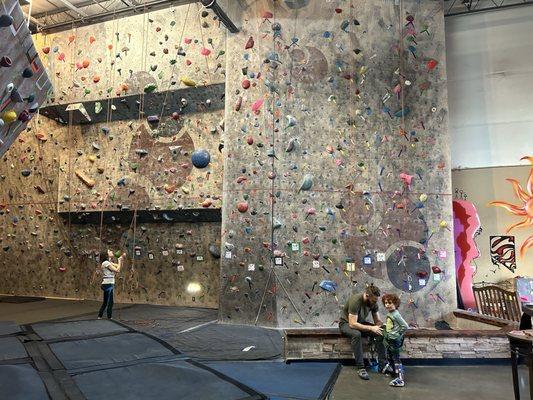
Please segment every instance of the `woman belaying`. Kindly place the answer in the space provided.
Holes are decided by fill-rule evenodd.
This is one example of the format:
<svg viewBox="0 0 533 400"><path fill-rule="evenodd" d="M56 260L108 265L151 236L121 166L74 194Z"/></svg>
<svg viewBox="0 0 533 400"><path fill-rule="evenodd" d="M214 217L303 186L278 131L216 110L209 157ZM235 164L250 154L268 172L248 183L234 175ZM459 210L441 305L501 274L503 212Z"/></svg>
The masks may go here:
<svg viewBox="0 0 533 400"><path fill-rule="evenodd" d="M102 318L104 312L107 307L107 318L112 319L113 298L113 294L115 282L115 274L121 271L126 254L124 252L118 259L118 263L111 262L115 254L110 250L101 252L100 256L100 260L102 263L100 267L103 277L101 287L103 294L103 302L98 314L98 319Z"/></svg>

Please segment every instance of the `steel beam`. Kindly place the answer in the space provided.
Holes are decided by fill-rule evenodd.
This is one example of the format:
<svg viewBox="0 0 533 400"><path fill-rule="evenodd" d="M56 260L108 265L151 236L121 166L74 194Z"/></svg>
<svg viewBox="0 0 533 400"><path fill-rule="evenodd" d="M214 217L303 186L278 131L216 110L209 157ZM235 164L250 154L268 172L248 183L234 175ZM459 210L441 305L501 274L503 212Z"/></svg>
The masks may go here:
<svg viewBox="0 0 533 400"><path fill-rule="evenodd" d="M501 10L502 9L506 9L524 6L529 6L533 5L533 0L524 0L523 2L510 4L504 4L500 5L481 8L473 8L469 10L465 7L465 11L458 11L445 13L445 17L457 16L462 15L466 15L485 12Z"/></svg>

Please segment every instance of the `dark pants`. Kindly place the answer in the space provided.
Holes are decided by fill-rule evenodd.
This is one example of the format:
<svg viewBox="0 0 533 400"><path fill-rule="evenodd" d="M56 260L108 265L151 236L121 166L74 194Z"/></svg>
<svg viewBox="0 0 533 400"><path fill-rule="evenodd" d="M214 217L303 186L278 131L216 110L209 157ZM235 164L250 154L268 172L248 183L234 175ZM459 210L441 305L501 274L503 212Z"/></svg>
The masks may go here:
<svg viewBox="0 0 533 400"><path fill-rule="evenodd" d="M347 322L341 321L339 325L339 328L342 334L351 338L351 344L357 368L364 368L364 364L362 342L362 337L367 337L373 339L374 341L377 354L380 365L384 364L386 361L386 354L382 336L367 331L363 332L353 328L351 328Z"/></svg>
<svg viewBox="0 0 533 400"><path fill-rule="evenodd" d="M100 309L98 316L101 318L103 315L104 311L107 306L107 318L111 318L112 316L112 310L114 301L113 300L113 294L114 284L102 284L101 287L103 291L103 303Z"/></svg>
<svg viewBox="0 0 533 400"><path fill-rule="evenodd" d="M402 380L404 379L403 372L403 366L400 359L400 354L403 344L403 337L396 339L392 339L385 337L383 341L385 345L389 364L394 370L395 376L398 377Z"/></svg>

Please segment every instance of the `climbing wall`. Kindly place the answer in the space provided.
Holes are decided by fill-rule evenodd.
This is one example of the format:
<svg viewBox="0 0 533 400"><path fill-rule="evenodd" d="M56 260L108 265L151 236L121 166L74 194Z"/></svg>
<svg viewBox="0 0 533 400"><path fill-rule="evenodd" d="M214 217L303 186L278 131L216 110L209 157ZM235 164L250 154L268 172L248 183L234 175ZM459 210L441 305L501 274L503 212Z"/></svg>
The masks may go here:
<svg viewBox="0 0 533 400"><path fill-rule="evenodd" d="M338 321L339 311L350 294L373 282L384 291L401 294L401 311L412 326L431 326L456 307L451 220L451 201L443 8L441 1L383 0L358 1L266 0L240 2L230 12L237 17L241 32L227 39L226 128L220 315L221 321L289 327L333 326Z"/></svg>
<svg viewBox="0 0 533 400"><path fill-rule="evenodd" d="M102 249L122 250L128 254L126 266L117 279L117 301L210 307L218 306L220 239L220 210L222 187L222 157L224 125L224 73L225 33L214 16L194 3L50 35L37 35L35 39L42 58L56 86L52 96L0 163L0 243L2 250L0 273L8 278L0 282L0 293L26 294L81 298L101 298L100 276L95 273L95 254Z"/></svg>
<svg viewBox="0 0 533 400"><path fill-rule="evenodd" d="M17 137L26 127L31 118L36 114L39 108L45 101L51 86L48 76L42 64L35 47L18 1L14 0L3 0L0 5L0 91L1 95L0 108L0 157L4 154Z"/></svg>
<svg viewBox="0 0 533 400"><path fill-rule="evenodd" d="M52 35L40 35L37 40L41 54L55 84L54 96L42 113L69 126L82 126L68 137L69 144L61 159L60 180L58 195L59 211L138 209L220 208L222 184L222 149L225 67L225 34L217 20L197 3L98 24Z"/></svg>

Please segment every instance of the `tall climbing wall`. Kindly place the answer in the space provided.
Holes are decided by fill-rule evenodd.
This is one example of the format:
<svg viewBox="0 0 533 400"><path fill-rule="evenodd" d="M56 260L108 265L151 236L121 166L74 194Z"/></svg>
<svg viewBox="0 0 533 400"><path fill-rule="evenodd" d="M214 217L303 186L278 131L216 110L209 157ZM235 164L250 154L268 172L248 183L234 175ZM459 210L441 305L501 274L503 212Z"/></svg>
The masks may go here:
<svg viewBox="0 0 533 400"><path fill-rule="evenodd" d="M18 1L14 0L5 0L0 3L0 117L0 157L4 154L17 137L26 127L29 121L36 113L45 100L51 86L48 76L42 64L35 47Z"/></svg>
<svg viewBox="0 0 533 400"><path fill-rule="evenodd" d="M95 255L100 249L124 250L128 255L126 267L117 279L117 301L217 307L218 302L222 173L225 32L213 15L195 3L50 35L36 35L37 47L56 87L50 100L0 162L0 242L2 249L0 273L7 278L0 283L0 293L27 294L100 299L100 276L95 273Z"/></svg>
<svg viewBox="0 0 533 400"><path fill-rule="evenodd" d="M70 126L82 127L68 136L68 149L62 154L58 197L59 211L140 209L220 208L222 183L222 158L219 150L222 146L225 68L225 34L217 20L197 3L79 28L58 34L42 35L37 38L41 54L55 84L54 95L42 114Z"/></svg>
<svg viewBox="0 0 533 400"><path fill-rule="evenodd" d="M338 321L339 310L352 292L360 291L371 282L386 292L397 292L402 298L401 312L412 326L430 326L456 307L455 281L451 227L451 201L443 7L441 1L389 0L356 1L352 0L264 0L238 2L231 11L242 31L228 38L227 64L226 119L220 317L225 322L294 327L332 326Z"/></svg>

